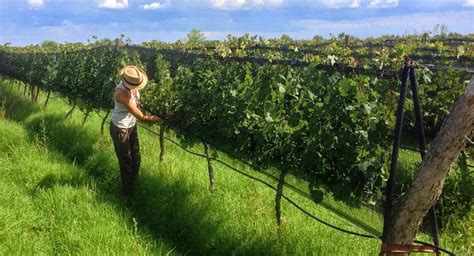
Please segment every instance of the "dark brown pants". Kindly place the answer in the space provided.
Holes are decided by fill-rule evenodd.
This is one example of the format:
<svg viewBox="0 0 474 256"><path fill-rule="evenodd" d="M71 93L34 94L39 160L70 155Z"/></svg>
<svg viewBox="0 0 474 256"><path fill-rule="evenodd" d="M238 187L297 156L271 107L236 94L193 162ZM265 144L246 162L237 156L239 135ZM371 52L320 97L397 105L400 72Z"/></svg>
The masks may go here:
<svg viewBox="0 0 474 256"><path fill-rule="evenodd" d="M113 123L110 123L110 134L112 138L117 158L119 163L123 190L125 194L130 194L132 191L134 182L136 181L139 171L141 159L139 143L136 125L129 129L124 129L116 127Z"/></svg>

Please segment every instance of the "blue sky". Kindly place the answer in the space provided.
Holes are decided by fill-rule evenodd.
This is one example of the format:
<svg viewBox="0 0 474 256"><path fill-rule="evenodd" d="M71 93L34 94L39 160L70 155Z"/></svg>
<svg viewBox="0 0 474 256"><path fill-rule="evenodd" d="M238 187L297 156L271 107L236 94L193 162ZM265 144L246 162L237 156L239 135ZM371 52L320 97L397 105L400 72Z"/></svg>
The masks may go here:
<svg viewBox="0 0 474 256"><path fill-rule="evenodd" d="M0 44L9 42L15 45L22 45L38 43L47 40L74 42L79 41L84 42L94 36L112 38L124 34L137 43L151 40L172 41L185 38L187 33L193 28L197 28L204 32L208 39L225 39L227 34L240 35L244 33L257 34L269 38L278 37L284 33L296 39L308 39L316 35L327 37L332 33L336 35L343 32L363 38L388 34L419 33L432 30L436 24L446 24L449 31L465 34L474 33L474 0L315 0L95 0L0 0Z"/></svg>

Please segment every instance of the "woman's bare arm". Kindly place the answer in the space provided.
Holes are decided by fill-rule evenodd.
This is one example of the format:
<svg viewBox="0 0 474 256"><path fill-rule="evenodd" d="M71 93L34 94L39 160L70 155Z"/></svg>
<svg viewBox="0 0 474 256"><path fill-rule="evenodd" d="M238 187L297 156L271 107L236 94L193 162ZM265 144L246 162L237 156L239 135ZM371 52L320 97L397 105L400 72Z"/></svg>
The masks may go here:
<svg viewBox="0 0 474 256"><path fill-rule="evenodd" d="M114 97L116 101L121 103L128 109L130 113L140 121L143 122L156 122L161 120L158 116L150 115L144 115L140 109L131 101L131 98L125 90L121 89L116 89L114 95Z"/></svg>

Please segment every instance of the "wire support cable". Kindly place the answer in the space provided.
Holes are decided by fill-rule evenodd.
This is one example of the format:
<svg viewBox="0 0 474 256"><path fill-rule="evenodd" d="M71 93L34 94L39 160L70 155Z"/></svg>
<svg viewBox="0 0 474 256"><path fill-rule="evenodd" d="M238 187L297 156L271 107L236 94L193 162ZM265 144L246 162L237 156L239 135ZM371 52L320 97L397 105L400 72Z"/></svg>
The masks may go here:
<svg viewBox="0 0 474 256"><path fill-rule="evenodd" d="M337 230L348 234L366 238L381 239L381 236L370 234L364 234L355 232L342 228L338 227L319 218L312 214L294 201L286 195L282 194L282 198L286 200L292 205L306 215L324 225ZM248 178L256 181L277 192L277 189L267 182L259 178L255 177L240 170L221 160L214 157L211 157L210 159L221 164L235 172L236 172ZM200 154L189 150L183 146L178 142L164 135L164 138L182 149L187 152L191 154L202 158L206 158L205 154ZM149 132L155 135L159 136L158 132L154 131L143 125L139 124L140 127Z"/></svg>

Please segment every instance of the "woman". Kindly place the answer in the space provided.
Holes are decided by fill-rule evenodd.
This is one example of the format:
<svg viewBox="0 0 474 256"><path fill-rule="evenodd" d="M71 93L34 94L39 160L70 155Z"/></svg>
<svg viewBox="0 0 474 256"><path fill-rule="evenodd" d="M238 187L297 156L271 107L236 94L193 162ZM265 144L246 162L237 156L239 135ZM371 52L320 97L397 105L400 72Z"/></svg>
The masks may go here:
<svg viewBox="0 0 474 256"><path fill-rule="evenodd" d="M115 89L114 96L115 107L112 112L110 127L110 134L113 141L116 154L119 162L123 191L126 196L132 192L134 182L137 178L141 162L139 143L136 124L136 120L150 123L160 121L159 117L152 115L144 115L139 107L139 103L140 95L139 91L145 87L148 81L148 78L144 70L135 66L126 66L119 72L120 82Z"/></svg>

